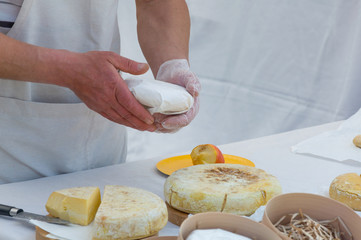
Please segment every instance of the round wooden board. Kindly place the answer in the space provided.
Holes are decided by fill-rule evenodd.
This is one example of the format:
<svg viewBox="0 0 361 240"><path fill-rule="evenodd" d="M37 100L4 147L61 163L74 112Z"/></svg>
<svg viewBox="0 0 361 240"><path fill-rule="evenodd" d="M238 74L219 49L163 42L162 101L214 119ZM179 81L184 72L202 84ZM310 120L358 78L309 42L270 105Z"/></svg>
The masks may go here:
<svg viewBox="0 0 361 240"><path fill-rule="evenodd" d="M168 221L178 226L180 226L185 219L189 217L188 216L189 214L178 210L172 207L167 203L166 204L168 212Z"/></svg>
<svg viewBox="0 0 361 240"><path fill-rule="evenodd" d="M180 226L185 219L188 218L189 213L182 212L172 207L167 203L166 204L168 211L168 221L178 226ZM50 233L36 226L36 240L54 240L51 238L45 237ZM177 236L163 236L161 237L156 236L148 238L145 239L154 240L177 240Z"/></svg>
<svg viewBox="0 0 361 240"><path fill-rule="evenodd" d="M53 240L50 238L46 237L49 233L46 231L36 226L35 225L36 231L36 240Z"/></svg>
<svg viewBox="0 0 361 240"><path fill-rule="evenodd" d="M36 240L53 240L55 239L51 238L45 237L50 233L46 231L36 226L35 225L36 231ZM145 238L143 239L146 240L177 240L177 236L158 236L158 232L157 234L151 237Z"/></svg>

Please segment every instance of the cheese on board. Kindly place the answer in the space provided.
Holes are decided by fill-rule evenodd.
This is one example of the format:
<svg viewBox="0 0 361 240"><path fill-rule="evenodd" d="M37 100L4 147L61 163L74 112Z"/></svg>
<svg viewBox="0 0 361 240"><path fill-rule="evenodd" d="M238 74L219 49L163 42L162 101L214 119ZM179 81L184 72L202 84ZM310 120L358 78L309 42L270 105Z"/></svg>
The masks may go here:
<svg viewBox="0 0 361 240"><path fill-rule="evenodd" d="M49 213L51 215L58 218L69 221L72 223L83 225L87 225L92 222L94 218L101 201L100 191L98 187L77 187L75 188L71 188L59 190L54 192L50 195L46 204L46 209Z"/></svg>
<svg viewBox="0 0 361 240"><path fill-rule="evenodd" d="M127 239L138 239L143 238L157 234L166 224L168 220L168 215L165 203L160 197L150 192L141 189L124 186L114 185L105 186L102 202L95 217L93 229L93 240L104 240Z"/></svg>
<svg viewBox="0 0 361 240"><path fill-rule="evenodd" d="M357 211L361 211L361 177L359 174L355 173L347 173L341 175L337 177L332 181L330 185L329 192L330 197L347 205L353 209Z"/></svg>
<svg viewBox="0 0 361 240"><path fill-rule="evenodd" d="M272 197L281 193L281 187L279 181L273 176L258 168L235 164L200 164L181 169L171 174L167 179L164 186L164 193L167 203L174 208L184 212L193 214L204 212L223 212L241 215L250 215L256 211L260 206L265 205Z"/></svg>

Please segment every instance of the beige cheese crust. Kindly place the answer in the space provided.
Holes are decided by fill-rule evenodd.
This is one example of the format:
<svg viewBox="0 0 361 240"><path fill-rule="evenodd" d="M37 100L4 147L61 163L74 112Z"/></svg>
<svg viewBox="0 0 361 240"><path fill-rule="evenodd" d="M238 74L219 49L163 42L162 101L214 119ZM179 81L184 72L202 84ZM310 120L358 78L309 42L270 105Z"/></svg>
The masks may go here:
<svg viewBox="0 0 361 240"><path fill-rule="evenodd" d="M330 197L347 205L353 209L358 211L361 210L361 178L359 174L355 173L347 173L339 176L334 179L330 185L329 192Z"/></svg>
<svg viewBox="0 0 361 240"><path fill-rule="evenodd" d="M168 220L168 215L165 203L160 197L150 192L141 189L124 186L114 185L107 185L105 188L102 201L94 220L93 235L93 240L104 240L127 239L138 239L154 235L164 227Z"/></svg>
<svg viewBox="0 0 361 240"><path fill-rule="evenodd" d="M221 212L232 213L242 215L250 215L261 206L266 204L272 197L281 193L281 187L279 181L273 176L260 169L252 167L235 164L203 164L181 169L168 176L164 186L164 193L167 203L174 208L181 211L194 214L204 212Z"/></svg>

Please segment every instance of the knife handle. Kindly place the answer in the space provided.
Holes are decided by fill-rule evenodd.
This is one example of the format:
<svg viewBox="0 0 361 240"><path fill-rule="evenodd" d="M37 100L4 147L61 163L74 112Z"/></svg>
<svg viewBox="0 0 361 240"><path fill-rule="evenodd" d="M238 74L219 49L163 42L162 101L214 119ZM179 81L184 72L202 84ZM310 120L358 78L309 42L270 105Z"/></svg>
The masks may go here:
<svg viewBox="0 0 361 240"><path fill-rule="evenodd" d="M22 212L23 212L23 210L15 207L5 205L1 204L0 205L0 215L10 216L14 216L19 213Z"/></svg>

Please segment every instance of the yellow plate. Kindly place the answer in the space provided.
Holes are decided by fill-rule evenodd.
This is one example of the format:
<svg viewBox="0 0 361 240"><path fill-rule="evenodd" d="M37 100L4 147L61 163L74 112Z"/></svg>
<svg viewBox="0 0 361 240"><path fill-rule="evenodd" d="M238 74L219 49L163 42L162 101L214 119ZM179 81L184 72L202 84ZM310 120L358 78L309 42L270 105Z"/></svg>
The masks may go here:
<svg viewBox="0 0 361 240"><path fill-rule="evenodd" d="M179 155L181 156L177 156L164 159L160 161L156 164L157 169L161 172L167 175L169 175L173 173L173 172L182 168L188 167L193 165L190 155ZM227 154L223 154L225 161L225 163L232 164L239 164L248 166L255 167L255 164L251 161L247 159L237 156Z"/></svg>

